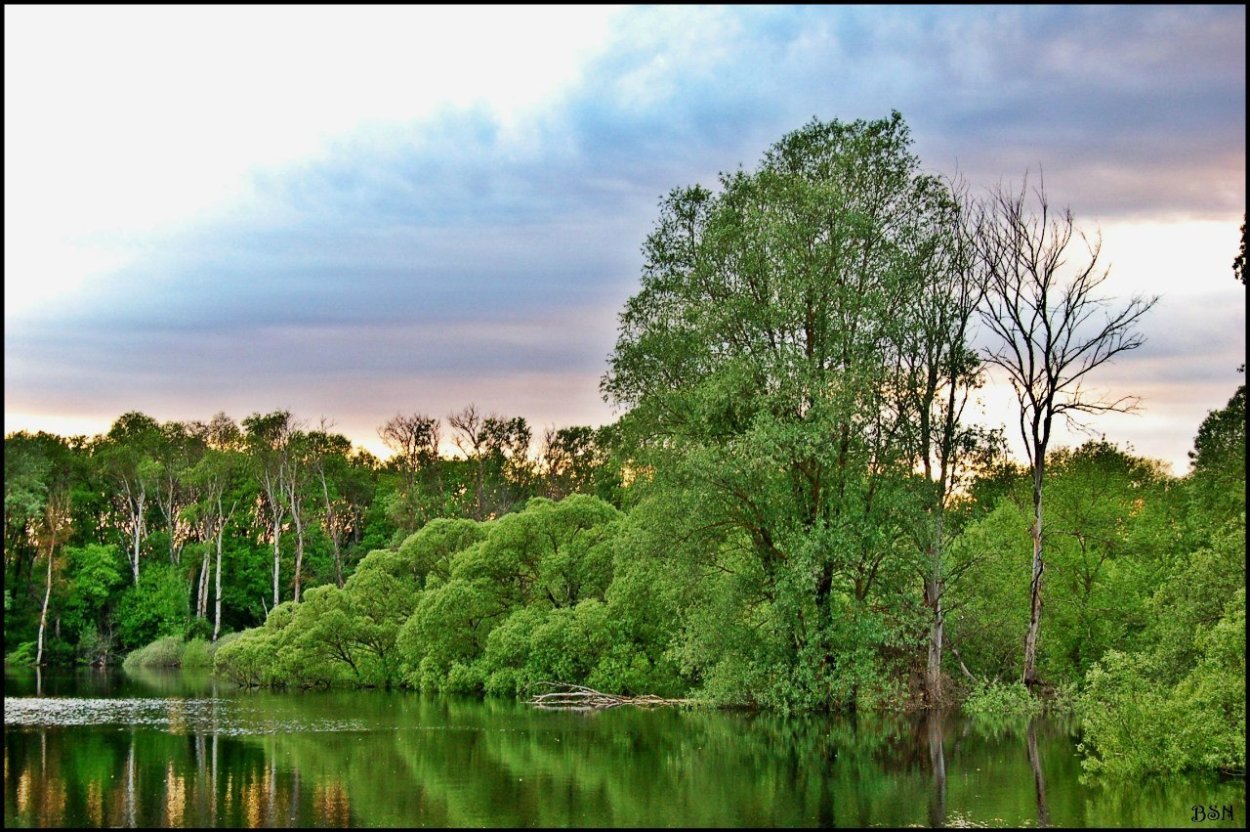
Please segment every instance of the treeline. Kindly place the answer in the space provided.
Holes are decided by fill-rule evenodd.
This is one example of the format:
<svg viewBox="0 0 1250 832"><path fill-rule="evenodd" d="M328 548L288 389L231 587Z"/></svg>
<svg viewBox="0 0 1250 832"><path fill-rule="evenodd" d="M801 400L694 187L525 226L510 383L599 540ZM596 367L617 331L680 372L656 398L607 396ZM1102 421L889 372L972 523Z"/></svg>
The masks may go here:
<svg viewBox="0 0 1250 832"><path fill-rule="evenodd" d="M260 624L284 600L300 600L306 587L327 583L342 587L359 559L370 550L397 544L434 518L488 519L509 512L535 495L558 499L577 490L619 500L604 429L573 427L547 430L533 455L531 431L525 419L483 415L472 404L446 419L455 453L440 451L442 420L423 414L397 415L378 430L394 454L384 464L323 424L312 430L286 411L251 415L238 424L220 412L207 422L161 422L136 411L119 417L107 434L88 438L19 432L5 437L5 652L13 661L101 664L164 635L209 638Z"/></svg>
<svg viewBox="0 0 1250 832"><path fill-rule="evenodd" d="M383 467L318 431L298 431L285 413L249 417L220 452L214 439L187 465L187 509L175 510L160 455L124 452L133 414L100 441L64 443L66 459L98 460L93 479L39 475L58 486L30 490L25 525L6 522L26 577L13 596L25 645L38 628L40 589L79 653L110 626L126 647L207 620L206 575L225 559L225 627L265 622L217 651L216 669L248 685L402 685L429 691L514 693L537 681L578 683L626 694L649 693L784 710L938 707L962 700L974 711L1036 711L1043 703L1075 705L1083 716L1088 766L1114 772L1245 767L1245 386L1197 428L1190 472L1181 479L1107 441L1052 448L1055 423L1133 408L1133 400L1093 394L1098 368L1145 342L1140 327L1155 298L1107 299L1098 247L1039 187L998 188L982 199L920 169L899 114L876 122L812 122L769 148L756 170L723 174L716 192L698 185L671 191L645 244L641 289L627 302L601 391L624 415L610 428L552 433L535 463L525 422L462 411L446 421L460 454L440 456L442 424L425 416L397 417L380 430L397 455ZM976 427L965 414L991 369L1015 391L1016 409L1004 418L1026 448L1023 462L1008 460L1002 431ZM33 575L37 558L47 558L47 581ZM75 496L73 482L100 483ZM1244 286L1244 257L1233 268Z"/></svg>

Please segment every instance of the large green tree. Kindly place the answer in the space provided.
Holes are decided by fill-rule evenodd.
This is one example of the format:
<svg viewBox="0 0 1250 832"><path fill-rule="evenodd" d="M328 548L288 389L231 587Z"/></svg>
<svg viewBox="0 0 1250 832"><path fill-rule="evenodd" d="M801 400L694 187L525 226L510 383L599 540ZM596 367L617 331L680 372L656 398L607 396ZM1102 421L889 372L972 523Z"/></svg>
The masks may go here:
<svg viewBox="0 0 1250 832"><path fill-rule="evenodd" d="M862 683L873 679L873 669L914 622L903 620L909 607L898 596L910 572L903 552L900 501L915 453L906 436L913 406L906 387L913 375L903 360L918 299L926 284L925 260L940 240L951 197L943 182L921 172L905 122L897 112L884 120L812 122L771 146L756 170L722 174L718 194L699 186L675 189L661 204L661 216L645 244L642 287L621 313L618 341L601 388L612 403L629 410L621 422L635 439L644 491L697 491L707 565L719 570L748 571L759 576L738 600L733 623L761 635L724 660L771 668L753 681L766 689L742 695L812 708L854 703ZM739 562L744 545L750 562Z"/></svg>
<svg viewBox="0 0 1250 832"><path fill-rule="evenodd" d="M160 424L151 417L139 412L129 412L119 417L105 436L99 438L95 447L99 467L109 485L118 526L127 540L127 547L133 581L136 586L140 579L141 558L149 528L148 516L154 495L160 487L161 467L156 458L162 439Z"/></svg>

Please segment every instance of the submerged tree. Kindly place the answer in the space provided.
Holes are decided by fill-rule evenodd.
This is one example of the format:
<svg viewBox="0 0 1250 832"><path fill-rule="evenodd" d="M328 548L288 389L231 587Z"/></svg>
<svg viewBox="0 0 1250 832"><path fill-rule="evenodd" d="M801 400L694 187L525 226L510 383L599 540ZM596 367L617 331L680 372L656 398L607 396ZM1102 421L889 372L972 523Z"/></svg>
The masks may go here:
<svg viewBox="0 0 1250 832"><path fill-rule="evenodd" d="M1030 621L1025 638L1023 682L1031 687L1037 683L1036 664L1043 601L1044 549L1043 502L1047 455L1056 416L1076 424L1079 416L1132 410L1138 401L1132 395L1107 400L1089 392L1085 386L1089 374L1116 356L1141 346L1144 340L1135 327L1158 298L1135 296L1121 307L1098 294L1110 271L1099 263L1101 239L1081 237L1086 250L1070 268L1067 264L1075 230L1071 210L1052 211L1042 183L1030 190L1027 175L1018 192L1000 186L989 195L977 233L978 253L988 278L988 294L981 318L998 341L985 351L985 360L1004 371L1018 400L1018 427L1026 450L1033 484L1032 561L1030 592Z"/></svg>

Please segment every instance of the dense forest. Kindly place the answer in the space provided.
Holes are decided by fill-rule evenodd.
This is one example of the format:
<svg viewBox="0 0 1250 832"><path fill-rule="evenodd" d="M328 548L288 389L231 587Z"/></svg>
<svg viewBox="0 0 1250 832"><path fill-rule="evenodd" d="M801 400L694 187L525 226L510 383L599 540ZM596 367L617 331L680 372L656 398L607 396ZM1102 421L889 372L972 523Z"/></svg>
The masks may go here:
<svg viewBox="0 0 1250 832"><path fill-rule="evenodd" d="M611 426L551 429L538 439L524 418L485 414L472 405L444 417L400 413L377 429L393 455L381 462L323 423L313 427L285 411L166 424L134 411L95 438L16 433L5 436L5 649L7 663L209 662L239 684L263 686L405 686L426 691L515 695L540 682L570 682L626 694L651 693L778 710L887 709L952 705L997 713L1073 707L1083 723L1087 768L1115 775L1200 768L1245 771L1245 388L1195 427L1190 470L1181 478L1103 437L1074 448L1050 446L1053 424L1133 407L1133 400L1097 398L1097 368L1144 343L1140 328L1154 298L1103 298L1098 244L1081 236L1070 213L1050 206L1040 182L972 198L963 185L923 173L901 116L871 122L811 122L768 149L756 170L722 174L717 191L698 186L672 190L645 245L641 289L626 304L601 391L622 415ZM1011 384L1018 406L998 431L971 425L965 411L990 371ZM1008 458L1005 430L1018 434L1027 458ZM1244 284L1244 232L1233 276Z"/></svg>

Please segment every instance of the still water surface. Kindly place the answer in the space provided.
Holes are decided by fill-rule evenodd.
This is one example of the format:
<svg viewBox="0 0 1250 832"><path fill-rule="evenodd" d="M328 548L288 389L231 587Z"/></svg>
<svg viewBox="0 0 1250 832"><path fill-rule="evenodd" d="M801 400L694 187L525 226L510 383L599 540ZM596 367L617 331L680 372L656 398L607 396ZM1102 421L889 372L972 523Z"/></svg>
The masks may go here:
<svg viewBox="0 0 1250 832"><path fill-rule="evenodd" d="M947 826L1245 826L1245 782L1214 777L1111 785L1082 782L1073 726L1050 718L1012 724L983 723L957 716L799 718L737 712L617 709L595 713L544 712L511 701L431 698L379 691L280 694L242 691L202 674L85 671L67 675L5 675L5 826ZM1231 808L1230 819L1193 823L1195 805Z"/></svg>

